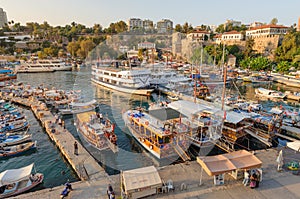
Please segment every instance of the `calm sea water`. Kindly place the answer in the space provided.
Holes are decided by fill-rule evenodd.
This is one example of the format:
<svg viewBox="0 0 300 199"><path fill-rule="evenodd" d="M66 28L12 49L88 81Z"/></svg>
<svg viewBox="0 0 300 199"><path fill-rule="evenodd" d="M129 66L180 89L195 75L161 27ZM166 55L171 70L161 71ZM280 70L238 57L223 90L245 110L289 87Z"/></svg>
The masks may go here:
<svg viewBox="0 0 300 199"><path fill-rule="evenodd" d="M110 151L100 151L95 150L89 145L83 142L84 145L106 170L109 174L113 174L117 173L121 170L125 170L158 164L158 162L148 153L130 136L129 132L125 127L122 117L122 112L130 108L140 106L147 108L149 103L156 100L158 96L154 94L151 98L140 96L133 96L106 89L91 82L91 73L90 68L85 67L77 71L72 71L48 73L26 74L18 74L18 81L34 86L43 85L49 88L54 87L58 89L69 90L80 90L85 102L95 98L101 105L101 112L108 116L112 121L116 123L116 132L118 139L119 152L115 154ZM33 135L34 140L38 141L38 150L27 155L9 159L1 162L0 171L7 169L16 168L35 162L37 170L45 174L45 178L44 187L50 187L62 184L68 179L74 181L78 179L70 167L63 159L56 147L49 139L47 135L43 130L38 122L34 117L30 110L24 109L30 123L31 124L30 131ZM239 84L238 87L241 93L248 99L255 99L254 94L254 89L259 86L273 89L287 90L285 86L274 84L263 84L259 85L245 84ZM282 105L288 107L298 107L299 104L292 102L281 102L265 101L261 100L260 103L267 107ZM79 136L73 124L74 120L73 117L66 117L65 122L68 129L76 138L80 140ZM235 86L230 86L226 89L233 92L237 92ZM288 88L288 90L298 90L294 88Z"/></svg>

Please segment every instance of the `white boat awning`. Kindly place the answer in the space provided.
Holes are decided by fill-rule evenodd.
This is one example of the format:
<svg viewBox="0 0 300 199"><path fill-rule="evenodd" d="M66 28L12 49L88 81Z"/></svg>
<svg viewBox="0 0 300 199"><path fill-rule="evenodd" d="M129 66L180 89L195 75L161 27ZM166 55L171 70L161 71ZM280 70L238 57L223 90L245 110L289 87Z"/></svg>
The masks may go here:
<svg viewBox="0 0 300 199"><path fill-rule="evenodd" d="M246 118L250 118L250 116L238 113L231 111L227 112L226 111L226 116L225 121L229 123L237 124L238 123Z"/></svg>
<svg viewBox="0 0 300 199"><path fill-rule="evenodd" d="M292 141L294 142L289 142L287 143L287 147L288 147L296 151L300 152L300 141Z"/></svg>
<svg viewBox="0 0 300 199"><path fill-rule="evenodd" d="M16 169L7 170L1 173L0 174L0 187L6 185L18 182L19 181L23 180L29 177L30 175L34 164L33 163L27 166L22 168Z"/></svg>

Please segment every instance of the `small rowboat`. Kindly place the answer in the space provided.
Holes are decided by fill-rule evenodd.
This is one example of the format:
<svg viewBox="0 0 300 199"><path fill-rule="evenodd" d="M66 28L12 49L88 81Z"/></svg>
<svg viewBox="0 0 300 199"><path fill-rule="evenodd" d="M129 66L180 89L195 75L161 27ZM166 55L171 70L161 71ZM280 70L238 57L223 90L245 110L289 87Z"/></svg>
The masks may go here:
<svg viewBox="0 0 300 199"><path fill-rule="evenodd" d="M23 153L36 148L36 141L34 142L29 142L17 145L5 147L0 147L0 158L4 158L16 156L21 155Z"/></svg>

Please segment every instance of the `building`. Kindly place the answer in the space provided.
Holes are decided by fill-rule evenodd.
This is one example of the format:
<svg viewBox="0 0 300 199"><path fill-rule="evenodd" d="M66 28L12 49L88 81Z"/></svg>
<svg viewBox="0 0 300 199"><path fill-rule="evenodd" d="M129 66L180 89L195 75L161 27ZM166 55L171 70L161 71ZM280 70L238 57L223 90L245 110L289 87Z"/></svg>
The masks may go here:
<svg viewBox="0 0 300 199"><path fill-rule="evenodd" d="M221 40L224 41L240 41L244 39L243 34L241 32L235 31L232 31L228 32L224 32L222 35Z"/></svg>
<svg viewBox="0 0 300 199"><path fill-rule="evenodd" d="M287 33L288 29L288 27L280 25L276 25L270 24L269 25L265 25L257 27L251 28L250 29L246 31L246 38L250 38L267 37L271 37L277 35L283 35Z"/></svg>
<svg viewBox="0 0 300 199"><path fill-rule="evenodd" d="M227 25L228 26L230 24L232 24L233 27L237 26L240 27L241 25L241 21L235 21L231 19L232 20L226 20L225 24L224 22L224 27L225 29Z"/></svg>
<svg viewBox="0 0 300 199"><path fill-rule="evenodd" d="M263 26L264 24L265 23L258 22L254 22L250 24L249 28L253 28Z"/></svg>
<svg viewBox="0 0 300 199"><path fill-rule="evenodd" d="M208 40L210 36L210 33L206 31L200 30L195 30L197 31L193 31L187 34L187 38L192 40L195 41L201 41Z"/></svg>
<svg viewBox="0 0 300 199"><path fill-rule="evenodd" d="M147 42L141 42L143 43L138 43L138 49L155 49L155 43Z"/></svg>
<svg viewBox="0 0 300 199"><path fill-rule="evenodd" d="M300 31L300 18L299 16L298 22L297 31Z"/></svg>
<svg viewBox="0 0 300 199"><path fill-rule="evenodd" d="M173 28L173 22L171 20L167 19L162 19L162 20L157 22L157 32L160 33L168 33L172 32Z"/></svg>
<svg viewBox="0 0 300 199"><path fill-rule="evenodd" d="M7 25L7 21L8 22L6 13L1 7L0 10L0 28L2 28L6 23Z"/></svg>
<svg viewBox="0 0 300 199"><path fill-rule="evenodd" d="M128 29L129 31L137 29L143 28L143 21L141 19L137 18L130 18L128 21Z"/></svg>
<svg viewBox="0 0 300 199"><path fill-rule="evenodd" d="M146 20L144 20L143 23L143 27L146 31L154 29L154 25L153 21L152 21L148 19Z"/></svg>
<svg viewBox="0 0 300 199"><path fill-rule="evenodd" d="M274 52L283 38L286 33L287 33L288 29L288 27L280 25L276 25L268 24L270 25L265 25L253 28L250 28L250 29L246 31L246 39L252 38L254 40L254 44L253 49L254 50L258 53L259 53L263 54L271 59L274 59Z"/></svg>

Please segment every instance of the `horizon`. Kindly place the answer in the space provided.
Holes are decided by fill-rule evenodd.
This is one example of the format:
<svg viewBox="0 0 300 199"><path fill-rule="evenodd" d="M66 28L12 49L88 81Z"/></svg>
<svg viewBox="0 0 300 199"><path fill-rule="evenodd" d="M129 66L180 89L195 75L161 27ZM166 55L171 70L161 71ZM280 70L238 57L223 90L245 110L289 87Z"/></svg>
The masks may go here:
<svg viewBox="0 0 300 199"><path fill-rule="evenodd" d="M217 26L224 23L228 19L242 22L242 24L248 24L255 22L269 23L274 18L278 18L278 24L288 26L298 23L300 2L293 2L289 3L280 1L264 0L266 1L253 0L251 4L254 8L245 7L245 2L241 2L237 0L230 0L231 5L229 7L227 2L222 0L211 2L206 2L187 0L184 4L192 6L185 8L182 3L177 0L168 0L162 1L154 0L150 2L143 2L136 0L131 0L127 2L120 0L109 1L105 0L101 0L96 2L92 0L81 1L77 0L66 0L62 1L56 0L46 0L42 1L36 0L0 0L1 6L7 15L8 21L12 20L16 23L19 22L24 25L29 22L33 22L42 23L46 21L52 26L64 26L74 22L82 24L90 28L95 24L99 24L104 28L109 27L110 23L114 23L122 20L127 23L128 19L133 18L139 18L143 20L148 19L152 20L155 24L162 19L170 19L173 23L173 28L177 24L184 24L186 21L194 27L204 24ZM214 9L214 13L209 9L210 7ZM121 6L116 7L119 3ZM204 5L205 9L201 9Z"/></svg>

